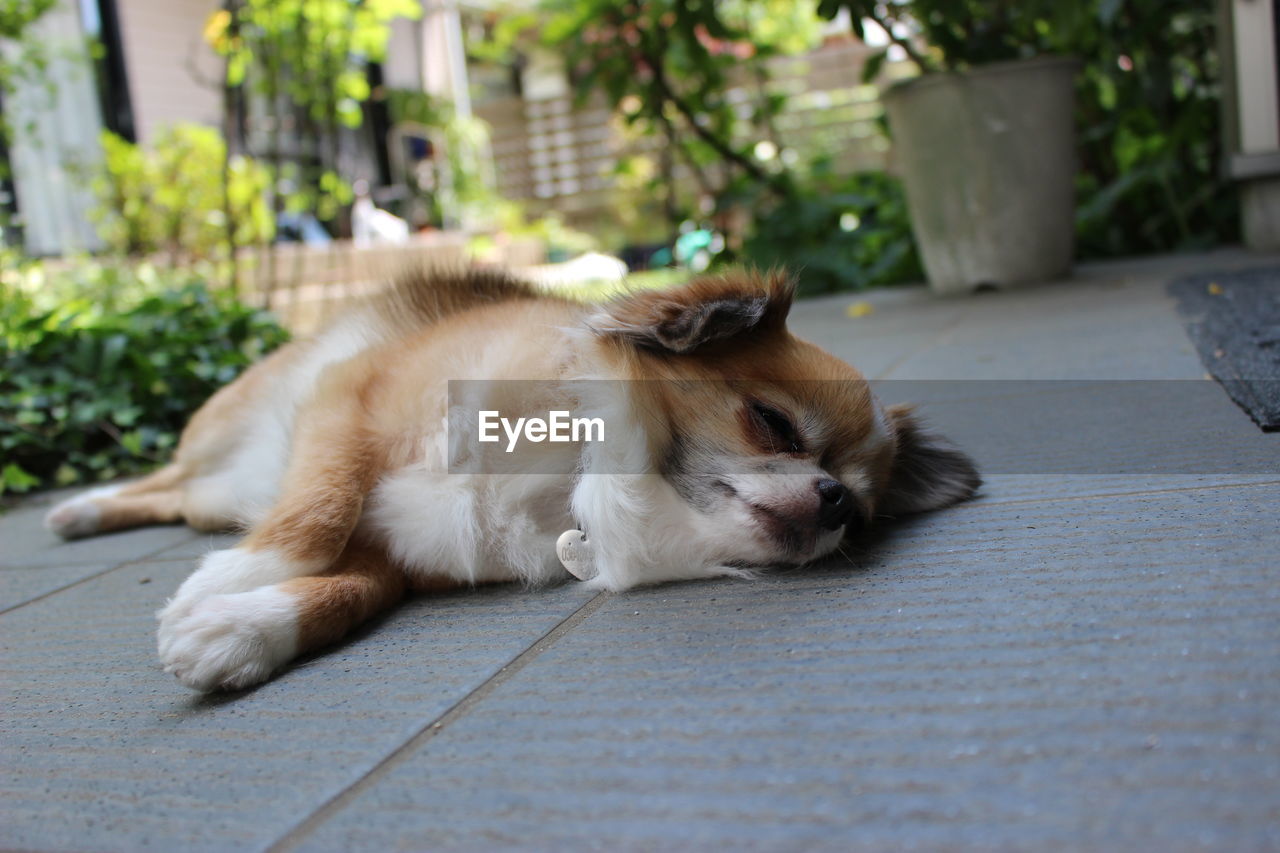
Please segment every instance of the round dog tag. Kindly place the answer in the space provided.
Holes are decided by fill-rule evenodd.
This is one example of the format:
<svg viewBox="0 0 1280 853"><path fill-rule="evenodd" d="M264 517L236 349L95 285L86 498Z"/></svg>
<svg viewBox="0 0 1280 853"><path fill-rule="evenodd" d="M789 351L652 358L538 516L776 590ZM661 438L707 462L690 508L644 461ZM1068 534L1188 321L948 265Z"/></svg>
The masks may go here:
<svg viewBox="0 0 1280 853"><path fill-rule="evenodd" d="M556 542L556 554L565 569L581 581L589 580L597 574L592 547L582 530L570 529L561 534Z"/></svg>

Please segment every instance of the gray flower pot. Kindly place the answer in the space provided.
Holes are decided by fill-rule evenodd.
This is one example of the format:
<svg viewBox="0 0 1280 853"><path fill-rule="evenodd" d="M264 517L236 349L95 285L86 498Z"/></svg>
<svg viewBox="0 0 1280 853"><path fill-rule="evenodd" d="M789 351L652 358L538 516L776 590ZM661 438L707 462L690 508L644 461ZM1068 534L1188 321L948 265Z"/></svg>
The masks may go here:
<svg viewBox="0 0 1280 853"><path fill-rule="evenodd" d="M988 65L963 73L930 74L895 85L883 96L893 137L896 166L904 181L915 235L931 287L938 293L969 292L981 286L1009 287L1059 278L1071 268L1074 242L1074 180L1076 165L1073 114L1073 79L1080 63L1070 58L1039 58Z"/></svg>

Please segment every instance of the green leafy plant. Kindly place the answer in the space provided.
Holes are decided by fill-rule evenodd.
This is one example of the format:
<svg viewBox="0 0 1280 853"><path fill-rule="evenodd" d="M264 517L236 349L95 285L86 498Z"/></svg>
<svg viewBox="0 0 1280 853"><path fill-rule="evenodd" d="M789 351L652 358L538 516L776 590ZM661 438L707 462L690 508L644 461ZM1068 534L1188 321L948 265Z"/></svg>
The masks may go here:
<svg viewBox="0 0 1280 853"><path fill-rule="evenodd" d="M1083 256L1106 257L1176 249L1198 249L1239 239L1239 205L1234 184L1222 172L1220 60L1217 51L1215 7L1209 0L1098 0L1087 5L1094 15L1066 35L1062 50L1087 58L1077 88L1077 126L1082 169L1077 182L1077 230L1079 251Z"/></svg>
<svg viewBox="0 0 1280 853"><path fill-rule="evenodd" d="M339 171L340 132L362 126L365 105L373 93L366 72L368 63L384 61L394 19L420 17L422 4L407 0L233 0L208 18L203 37L226 60L224 83L230 99L255 97L272 116L266 155L276 179L273 204L277 213L285 209L314 211L321 220L331 220L353 197L351 187ZM285 163L280 130L288 122L298 123L304 140L316 147L311 153Z"/></svg>
<svg viewBox="0 0 1280 853"><path fill-rule="evenodd" d="M606 0L545 0L543 7L550 15L540 33L544 45L566 56L579 98L601 91L625 125L634 132L660 136L665 144L664 155L653 171L652 189L663 192L665 215L674 227L704 200L716 202L746 182L780 198L792 191L787 170L781 159L756 157L757 144L768 141L775 153L781 146L774 123L786 100L768 87L767 59L778 55L803 52L817 42L818 30L812 4L775 0L692 3L669 0L617 3ZM674 176L677 158L693 178L691 192L678 186ZM732 101L729 91L736 85L749 96L744 102Z"/></svg>
<svg viewBox="0 0 1280 853"><path fill-rule="evenodd" d="M19 132L31 132L34 123L24 110L13 109L20 100L16 97L20 89L36 84L41 85L49 99L56 98L56 89L45 73L51 58L49 47L38 33L33 32L33 25L56 5L56 0L0 0L0 104L4 105L0 110L0 182L9 179L12 173L8 155L8 146ZM7 205L0 205L0 244L12 242L14 238L9 232L17 224Z"/></svg>
<svg viewBox="0 0 1280 853"><path fill-rule="evenodd" d="M91 213L103 241L115 252L136 256L166 252L172 261L223 257L238 247L269 240L274 231L266 200L269 178L263 166L246 157L233 157L223 165L227 155L224 141L215 129L193 124L178 124L158 132L149 148L135 145L108 131L102 134L103 164L92 183L99 205Z"/></svg>
<svg viewBox="0 0 1280 853"><path fill-rule="evenodd" d="M881 172L867 172L845 177L833 176L819 163L797 193L780 202L758 217L743 247L742 257L758 266L788 265L798 273L800 295L810 295L918 280L924 277L912 237L904 193L896 180Z"/></svg>
<svg viewBox="0 0 1280 853"><path fill-rule="evenodd" d="M925 73L962 70L977 65L1018 59L1059 50L1060 34L1080 28L1082 20L1093 14L1092 3L1063 3L1050 0L838 0L820 0L817 13L831 20L842 10L847 11L856 35L866 41L868 23L876 23L889 43L874 55L864 71L865 80L874 78L891 46L898 48ZM1104 0L1105 6L1118 6L1116 0Z"/></svg>
<svg viewBox="0 0 1280 853"><path fill-rule="evenodd" d="M867 64L866 74L874 76L891 46L903 51L923 72L958 71L984 64L1046 54L1073 55L1084 61L1077 82L1077 127L1082 169L1078 177L1077 253L1088 258L1205 247L1234 240L1238 234L1238 208L1233 187L1221 174L1219 62L1215 37L1216 14L1211 0L1088 0L1076 3L1029 0L821 0L819 13L829 18L846 9L858 36L866 38L868 21L879 24L891 41Z"/></svg>
<svg viewBox="0 0 1280 853"><path fill-rule="evenodd" d="M52 307L42 292L33 293L10 273L0 291L0 393L0 493L107 479L157 466L170 454L189 415L213 393L262 355L287 339L287 333L265 314L238 303L225 292L212 293L191 276L171 274L157 282L119 281L114 303L108 310L87 290ZM59 281L52 289L66 294L84 282Z"/></svg>

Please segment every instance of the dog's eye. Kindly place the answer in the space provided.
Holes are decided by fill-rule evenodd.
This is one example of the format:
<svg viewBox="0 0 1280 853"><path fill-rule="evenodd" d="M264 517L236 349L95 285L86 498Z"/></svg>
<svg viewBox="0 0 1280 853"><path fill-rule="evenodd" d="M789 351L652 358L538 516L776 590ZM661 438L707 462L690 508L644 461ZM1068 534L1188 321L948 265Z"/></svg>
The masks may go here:
<svg viewBox="0 0 1280 853"><path fill-rule="evenodd" d="M755 401L751 406L751 412L757 422L763 426L769 440L769 445L775 453L803 453L803 445L798 432L793 423L783 412Z"/></svg>

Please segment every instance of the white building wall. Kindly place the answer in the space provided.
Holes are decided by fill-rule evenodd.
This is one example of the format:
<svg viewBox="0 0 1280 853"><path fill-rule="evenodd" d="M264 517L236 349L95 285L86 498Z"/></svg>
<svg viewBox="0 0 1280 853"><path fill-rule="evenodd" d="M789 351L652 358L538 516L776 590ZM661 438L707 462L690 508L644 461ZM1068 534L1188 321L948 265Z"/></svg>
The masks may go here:
<svg viewBox="0 0 1280 853"><path fill-rule="evenodd" d="M45 47L49 62L40 79L19 81L17 89L5 103L6 118L13 132L8 149L25 250L34 255L51 255L97 248L99 244L87 214L94 202L87 180L102 159L99 138L101 119L93 73L83 49L84 33L77 4L64 0L33 24L32 35Z"/></svg>
<svg viewBox="0 0 1280 853"><path fill-rule="evenodd" d="M421 21L400 18L392 22L386 60L383 64L384 83L391 88L421 90L422 86L423 73Z"/></svg>
<svg viewBox="0 0 1280 853"><path fill-rule="evenodd" d="M389 87L420 90L452 102L461 115L470 115L470 101L457 0L422 0L422 16L417 20L397 19L392 24L386 59L383 64L384 80Z"/></svg>
<svg viewBox="0 0 1280 853"><path fill-rule="evenodd" d="M1280 251L1280 89L1277 85L1276 0L1234 0L1230 3L1235 71L1236 151L1229 152L1231 173L1241 181L1240 192L1244 241L1249 248L1265 251Z"/></svg>
<svg viewBox="0 0 1280 853"><path fill-rule="evenodd" d="M224 63L203 40L203 30L208 17L220 8L219 0L117 0L122 42L135 124L140 143L148 143L160 127L179 122L193 122L216 126L221 122L221 85Z"/></svg>

